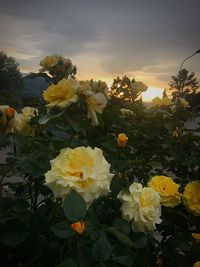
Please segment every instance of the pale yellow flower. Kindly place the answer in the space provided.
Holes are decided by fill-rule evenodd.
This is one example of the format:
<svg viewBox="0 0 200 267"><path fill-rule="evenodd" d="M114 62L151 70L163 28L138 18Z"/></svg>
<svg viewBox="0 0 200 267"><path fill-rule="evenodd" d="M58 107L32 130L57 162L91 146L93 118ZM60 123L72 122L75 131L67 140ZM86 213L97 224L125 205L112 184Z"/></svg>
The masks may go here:
<svg viewBox="0 0 200 267"><path fill-rule="evenodd" d="M67 107L68 106L73 102L77 102L78 100L77 92L80 86L80 84L76 80L72 78L68 79L63 78L58 84L54 85L55 84L50 85L43 93L44 100L48 103L47 107L51 107L49 108L56 106L63 108Z"/></svg>
<svg viewBox="0 0 200 267"><path fill-rule="evenodd" d="M17 132L27 136L34 136L35 132L35 130L34 128L30 126L30 119L35 116L36 116L38 112L37 109L30 107L24 107L21 114L15 111L15 114L13 118L8 123L6 129L6 133L12 133Z"/></svg>
<svg viewBox="0 0 200 267"><path fill-rule="evenodd" d="M89 81L80 81L79 84L80 82L80 87L78 91L78 95L82 96L87 97L94 95L94 93L93 93L91 88L90 83Z"/></svg>
<svg viewBox="0 0 200 267"><path fill-rule="evenodd" d="M183 200L185 207L186 205L187 210L193 213L194 215L199 216L200 216L200 181L198 180L191 182L187 184L183 193Z"/></svg>
<svg viewBox="0 0 200 267"><path fill-rule="evenodd" d="M53 55L47 56L40 61L40 66L47 68L49 67L53 67L58 64L59 61L62 60L63 57L59 55L55 54Z"/></svg>
<svg viewBox="0 0 200 267"><path fill-rule="evenodd" d="M81 86L78 92L78 95L83 98L86 103L87 103L88 111L88 118L90 118L92 123L92 125L98 125L98 121L96 113L102 113L107 104L107 99L106 95L102 92L98 92L98 89L100 90L96 85L96 84L100 84L102 83L90 81L80 81L80 84ZM93 88L95 85L97 88Z"/></svg>
<svg viewBox="0 0 200 267"><path fill-rule="evenodd" d="M67 78L72 71L73 67L71 60L63 57L63 56L55 54L54 55L48 56L41 60L40 64L42 67L39 71L41 72L48 71L51 76L55 76L59 75L60 78L61 76Z"/></svg>
<svg viewBox="0 0 200 267"><path fill-rule="evenodd" d="M150 181L148 184L148 186L152 188L160 194L161 199L161 203L163 206L170 207L174 207L181 203L181 195L178 190L179 190L180 185L176 184L172 179L172 178L165 176L154 176Z"/></svg>
<svg viewBox="0 0 200 267"><path fill-rule="evenodd" d="M7 123L6 132L7 133L9 133L20 132L22 128L25 124L24 117L23 119L23 114L19 114L18 112L15 112L14 118Z"/></svg>
<svg viewBox="0 0 200 267"><path fill-rule="evenodd" d="M91 84L91 91L96 94L96 93L100 93L104 94L104 95L108 101L110 98L109 93L109 89L106 83L107 82L100 81L102 80L97 81L93 81L92 79Z"/></svg>
<svg viewBox="0 0 200 267"><path fill-rule="evenodd" d="M30 126L30 122L31 118L36 116L37 114L38 116L38 110L36 108L30 107L25 107L22 109L23 121L24 124L20 131L23 134L27 136L34 136L35 134L35 130L34 128Z"/></svg>
<svg viewBox="0 0 200 267"><path fill-rule="evenodd" d="M144 232L148 230L155 230L155 224L162 223L160 218L161 214L160 197L158 193L154 189L142 186L142 184L134 182L129 188L129 192L120 191L118 197L123 203L121 207L121 210L123 218L131 222L132 227L133 231L140 231Z"/></svg>
<svg viewBox="0 0 200 267"><path fill-rule="evenodd" d="M110 192L110 183L113 176L110 172L110 164L106 161L104 157L101 149L95 148L93 149L89 147L78 147L74 149L67 148L61 150L59 155L55 159L51 160L51 169L45 174L46 180L45 178L46 184L53 192L55 197L59 197L64 198L67 194L73 190L77 191L85 200L88 206L96 199Z"/></svg>
<svg viewBox="0 0 200 267"><path fill-rule="evenodd" d="M36 108L30 107L25 107L22 109L22 113L25 117L30 118L34 117L34 116L38 115L38 110Z"/></svg>
<svg viewBox="0 0 200 267"><path fill-rule="evenodd" d="M103 93L97 93L91 96L88 96L86 99L86 101L88 105L88 117L90 118L93 125L98 125L98 121L97 117L96 112L98 113L102 113L107 104L107 100Z"/></svg>

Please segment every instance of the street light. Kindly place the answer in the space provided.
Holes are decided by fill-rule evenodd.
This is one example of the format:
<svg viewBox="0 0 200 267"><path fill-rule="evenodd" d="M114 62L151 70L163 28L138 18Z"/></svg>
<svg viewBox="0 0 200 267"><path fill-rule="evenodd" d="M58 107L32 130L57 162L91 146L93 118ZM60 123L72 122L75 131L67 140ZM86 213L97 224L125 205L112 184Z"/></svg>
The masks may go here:
<svg viewBox="0 0 200 267"><path fill-rule="evenodd" d="M197 54L200 53L200 49L198 50L194 53L182 61L180 68L180 70L181 72L184 62L192 57Z"/></svg>

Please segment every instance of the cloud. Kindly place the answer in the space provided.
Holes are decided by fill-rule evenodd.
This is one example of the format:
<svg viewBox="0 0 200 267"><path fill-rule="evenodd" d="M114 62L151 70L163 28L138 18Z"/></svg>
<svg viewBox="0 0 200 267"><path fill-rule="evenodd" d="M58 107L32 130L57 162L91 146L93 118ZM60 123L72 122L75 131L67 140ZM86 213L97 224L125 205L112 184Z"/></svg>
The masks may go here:
<svg viewBox="0 0 200 267"><path fill-rule="evenodd" d="M175 0L162 1L158 0L103 0L99 1L89 0L60 1L46 0L26 1L0 0L0 47L18 60L23 70L37 70L40 59L49 54L57 53L74 59L82 76L89 77L112 77L126 73L130 73L139 77L143 77L144 81L150 84L154 82L156 86L164 86L169 80L170 76L177 71L182 60L200 47L199 22L199 14L200 4L199 0ZM200 75L199 58L196 57L187 62L188 69Z"/></svg>

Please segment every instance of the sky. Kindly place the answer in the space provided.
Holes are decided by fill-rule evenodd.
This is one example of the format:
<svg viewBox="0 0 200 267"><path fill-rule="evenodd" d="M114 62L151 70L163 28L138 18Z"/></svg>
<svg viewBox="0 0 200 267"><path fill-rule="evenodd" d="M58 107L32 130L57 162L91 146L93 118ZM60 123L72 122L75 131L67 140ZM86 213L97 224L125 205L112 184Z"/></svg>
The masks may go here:
<svg viewBox="0 0 200 267"><path fill-rule="evenodd" d="M142 81L151 88L144 94L144 98L152 98L152 96L161 95L163 88L167 88L172 75L177 73L183 60L200 48L200 20L199 16L200 6L200 0L75 0L71 1L65 0L0 0L0 50L4 50L9 56L13 56L19 62L21 71L26 73L31 71L37 72L39 68L39 61L47 55L59 54L71 59L78 69L77 79L89 79L104 80L110 85L115 77L125 75ZM200 78L200 53L185 62L184 67L196 73L197 78Z"/></svg>

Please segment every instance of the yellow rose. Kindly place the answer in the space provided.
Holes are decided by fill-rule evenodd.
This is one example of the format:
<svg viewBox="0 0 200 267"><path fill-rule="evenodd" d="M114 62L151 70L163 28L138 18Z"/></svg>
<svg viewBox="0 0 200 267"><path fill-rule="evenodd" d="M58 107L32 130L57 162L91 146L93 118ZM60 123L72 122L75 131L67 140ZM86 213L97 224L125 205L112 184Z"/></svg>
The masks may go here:
<svg viewBox="0 0 200 267"><path fill-rule="evenodd" d="M198 261L192 266L195 267L200 267L200 261Z"/></svg>
<svg viewBox="0 0 200 267"><path fill-rule="evenodd" d="M14 118L9 121L6 129L6 133L8 133L17 132L27 136L34 136L35 132L35 129L30 126L30 119L35 116L36 116L38 112L37 109L30 107L25 107L22 109L22 113L20 114L15 111Z"/></svg>
<svg viewBox="0 0 200 267"><path fill-rule="evenodd" d="M30 118L35 116L38 115L38 110L36 108L30 107L25 107L22 109L22 113L25 117Z"/></svg>
<svg viewBox="0 0 200 267"><path fill-rule="evenodd" d="M162 223L160 218L161 214L160 197L158 193L154 189L146 187L142 187L142 184L134 182L129 188L129 192L120 191L118 197L123 203L121 210L123 218L131 222L132 227L133 231L140 231L144 232L148 230L155 230L155 224Z"/></svg>
<svg viewBox="0 0 200 267"><path fill-rule="evenodd" d="M91 120L93 125L98 125L98 120L95 112L102 113L107 104L107 100L103 93L97 93L91 96L88 96L86 99L87 105L88 103L88 116Z"/></svg>
<svg viewBox="0 0 200 267"><path fill-rule="evenodd" d="M83 221L77 221L79 222L72 223L71 226L72 230L76 232L80 235L82 235L85 231L85 222Z"/></svg>
<svg viewBox="0 0 200 267"><path fill-rule="evenodd" d="M178 190L179 190L180 185L176 184L172 179L172 178L166 176L160 175L162 176L154 176L148 184L148 186L152 188L157 191L160 195L161 199L161 204L166 207L174 207L181 203L181 195Z"/></svg>
<svg viewBox="0 0 200 267"><path fill-rule="evenodd" d="M97 82L93 82L92 80L90 81L80 81L81 88L79 89L78 94L81 98L82 96L84 100L87 104L88 108L88 118L92 119L91 120L92 125L99 125L97 117L96 112L101 113L102 113L107 104L107 99L106 95L102 92L99 92L98 89L100 90L97 86L96 91L95 91L93 87ZM99 81L99 82L103 83L100 81Z"/></svg>
<svg viewBox="0 0 200 267"><path fill-rule="evenodd" d="M82 96L87 97L94 95L90 86L90 82L88 81L80 81L80 86L81 86L79 90L78 91L78 95Z"/></svg>
<svg viewBox="0 0 200 267"><path fill-rule="evenodd" d="M126 134L124 133L120 133L119 135L118 133L117 142L118 146L121 147L125 147L127 143L128 138Z"/></svg>
<svg viewBox="0 0 200 267"><path fill-rule="evenodd" d="M34 136L35 134L35 130L34 128L30 126L30 122L31 118L37 115L38 115L38 110L34 108L30 107L25 107L22 109L23 121L24 124L20 131L23 134L27 136Z"/></svg>
<svg viewBox="0 0 200 267"><path fill-rule="evenodd" d="M109 93L109 89L106 83L107 82L100 81L102 80L97 81L93 81L92 79L91 84L91 91L96 94L97 93L102 93L106 98L108 101L110 98Z"/></svg>
<svg viewBox="0 0 200 267"><path fill-rule="evenodd" d="M164 176L154 176L148 184L148 186L152 188L157 191L160 195L161 199L161 203L163 206L170 207L174 207L181 203L181 195L178 190L179 190L180 185L176 184L170 177Z"/></svg>
<svg viewBox="0 0 200 267"><path fill-rule="evenodd" d="M41 66L46 69L48 69L48 67L53 67L58 64L59 61L62 60L62 56L55 54L54 55L48 56L41 60L40 62L40 66Z"/></svg>
<svg viewBox="0 0 200 267"><path fill-rule="evenodd" d="M77 94L76 94L80 86L78 82L74 79L73 78L67 79L63 78L59 83L55 85L53 84L48 87L43 93L44 100L50 104L46 105L49 107L59 106L58 107L64 108L68 106L73 102L77 102L78 98Z"/></svg>
<svg viewBox="0 0 200 267"><path fill-rule="evenodd" d="M184 204L188 210L189 211L193 213L194 215L199 216L200 216L200 181L194 181L187 184L183 193L183 200Z"/></svg>
<svg viewBox="0 0 200 267"><path fill-rule="evenodd" d="M113 176L109 171L110 165L105 159L101 149L95 148L93 149L89 147L78 147L74 149L67 148L61 150L59 155L55 159L51 160L51 169L45 174L46 180L46 184L53 192L55 197L59 197L63 198L72 190L77 191L85 200L88 206L97 198L106 194L110 191L110 183Z"/></svg>

